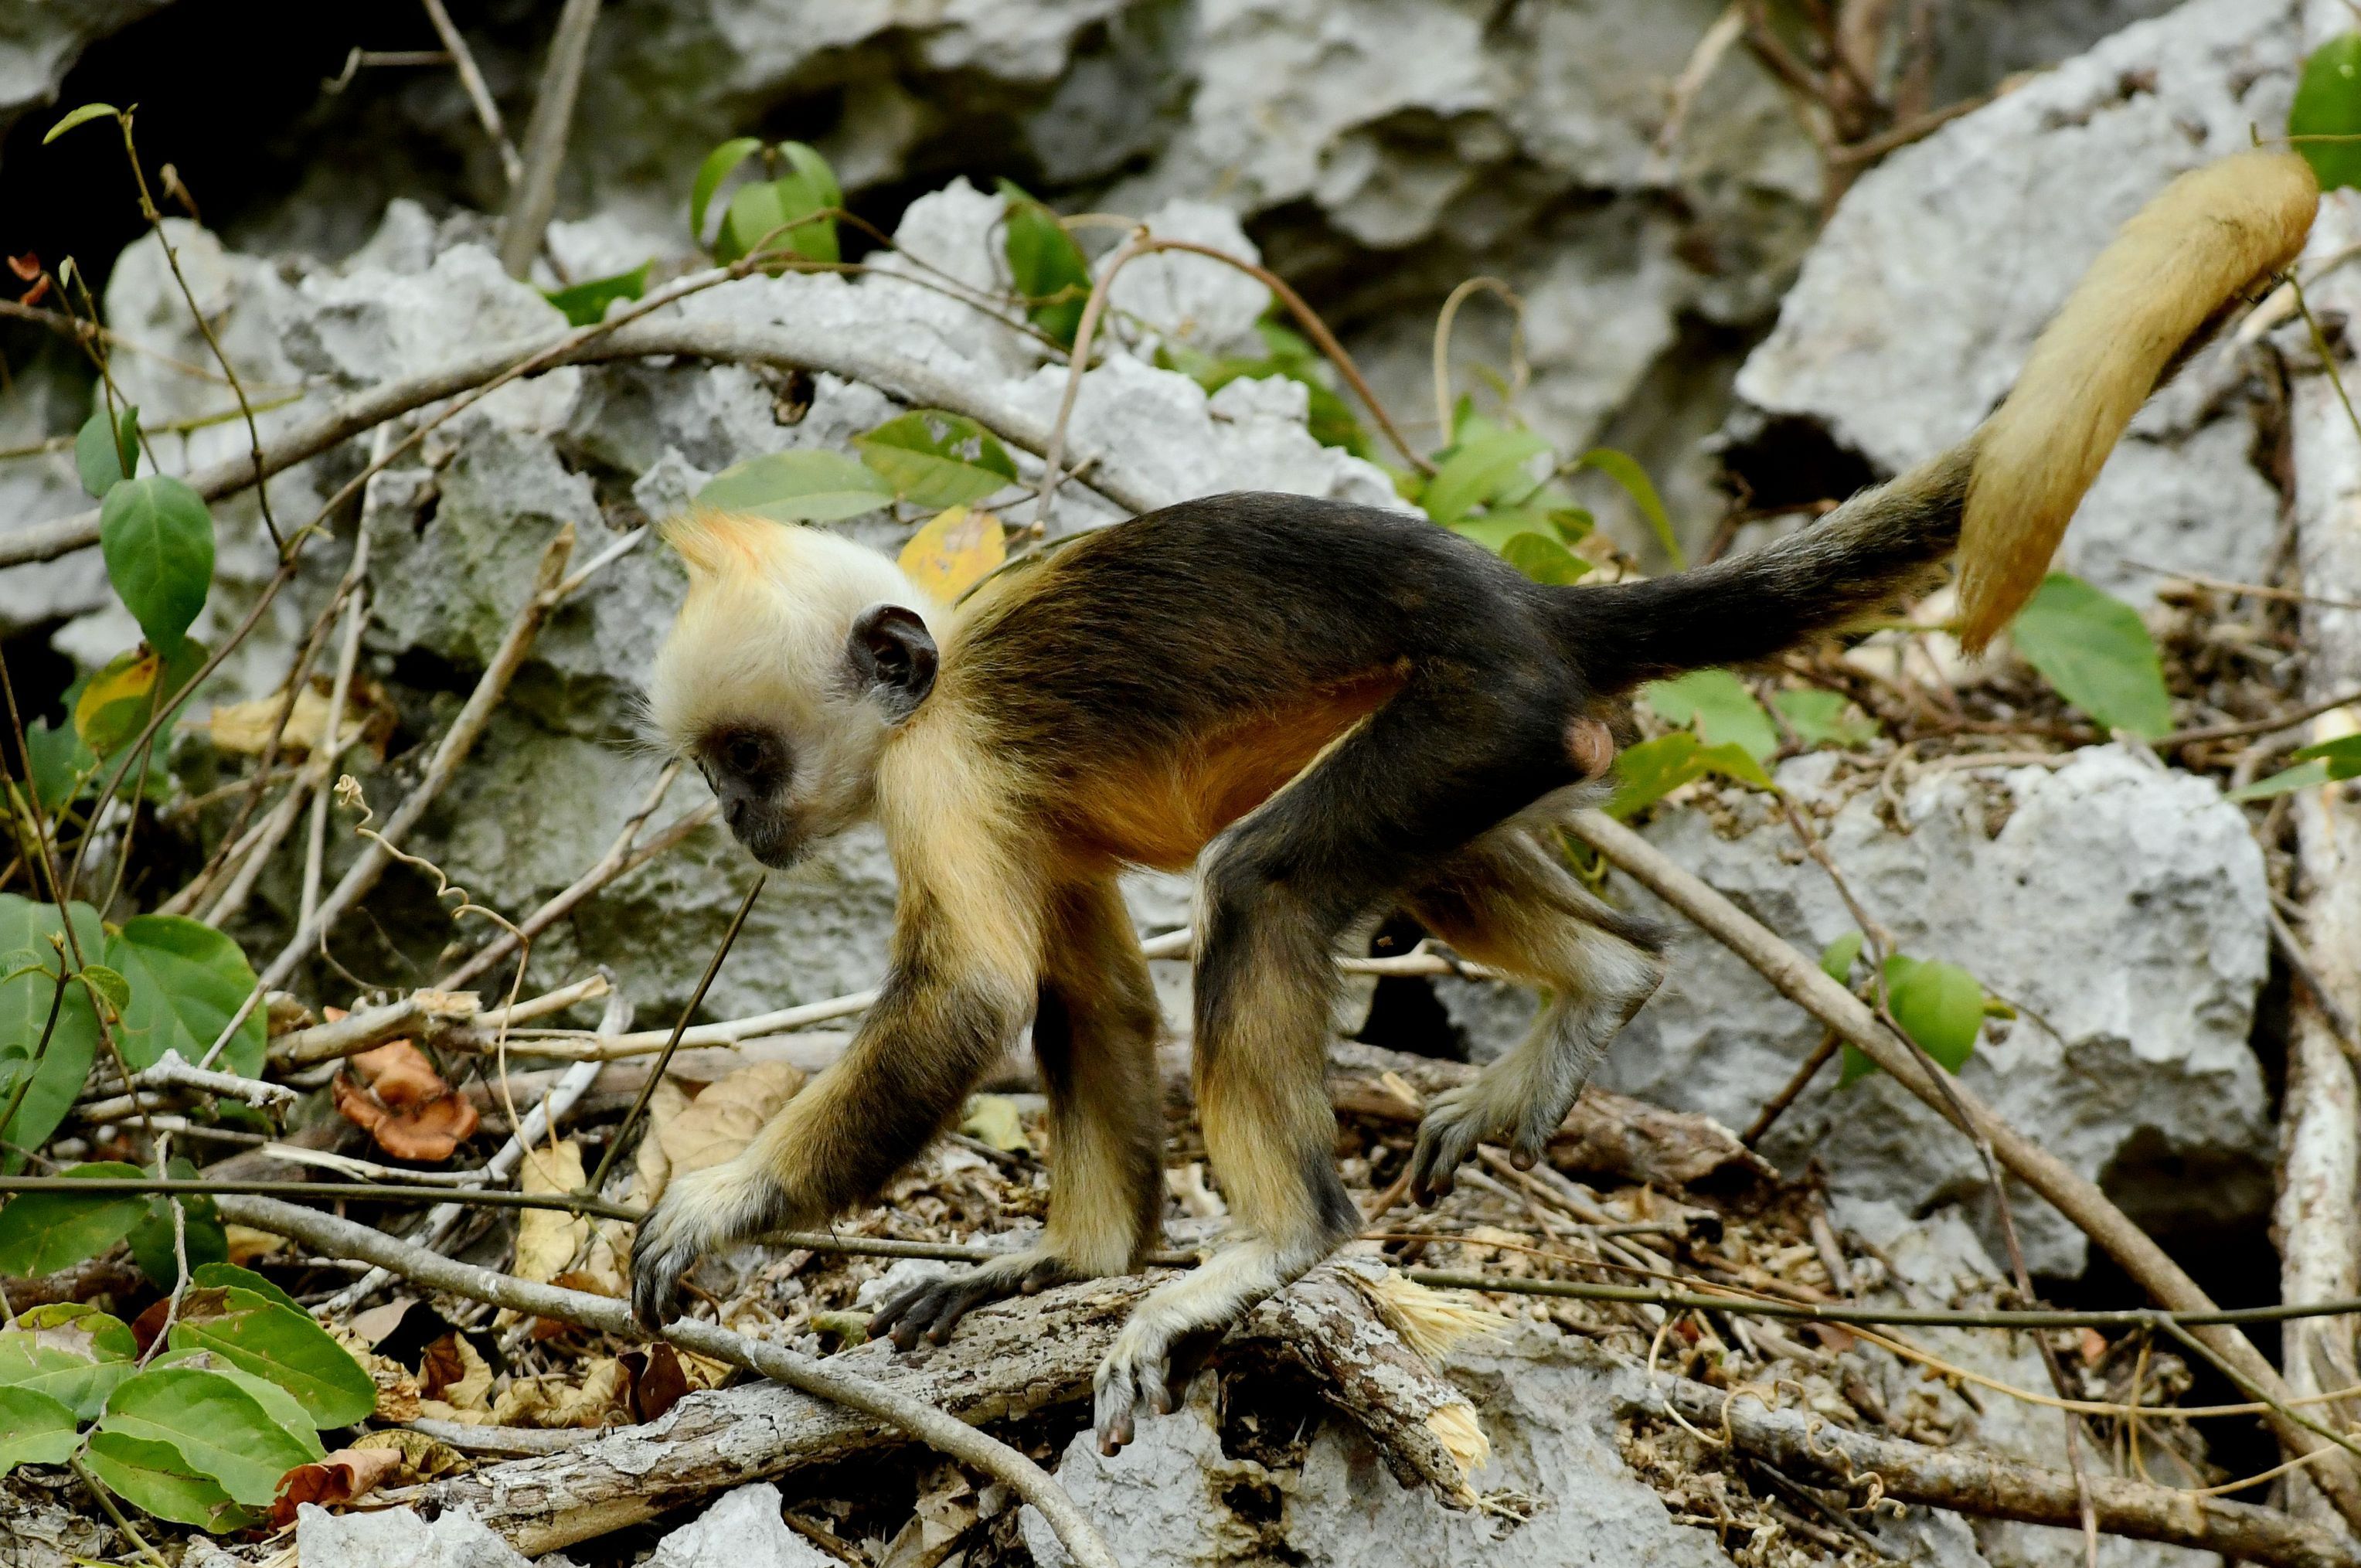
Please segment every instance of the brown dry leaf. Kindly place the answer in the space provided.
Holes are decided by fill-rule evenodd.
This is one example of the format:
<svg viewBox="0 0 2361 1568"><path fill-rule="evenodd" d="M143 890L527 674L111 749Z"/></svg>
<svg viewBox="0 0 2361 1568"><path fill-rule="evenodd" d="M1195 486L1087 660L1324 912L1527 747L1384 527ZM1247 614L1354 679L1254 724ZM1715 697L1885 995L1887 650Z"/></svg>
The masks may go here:
<svg viewBox="0 0 2361 1568"><path fill-rule="evenodd" d="M413 1431L397 1429L368 1432L350 1445L353 1450L389 1449L401 1454L402 1478L406 1481L426 1481L467 1467L467 1457L453 1446Z"/></svg>
<svg viewBox="0 0 2361 1568"><path fill-rule="evenodd" d="M378 1354L372 1347L373 1342L357 1329L357 1318L353 1326L324 1325L333 1338L368 1373L379 1392L374 1418L387 1421L409 1421L419 1417L422 1393L418 1380L401 1361Z"/></svg>
<svg viewBox="0 0 2361 1568"><path fill-rule="evenodd" d="M397 1296L386 1303L353 1315L347 1324L352 1333L368 1347L373 1348L379 1343L399 1326L418 1299L406 1296Z"/></svg>
<svg viewBox="0 0 2361 1568"><path fill-rule="evenodd" d="M419 1376L424 1395L459 1409L481 1411L489 1409L493 1374L489 1365L465 1336L454 1332L431 1343L423 1352Z"/></svg>
<svg viewBox="0 0 2361 1568"><path fill-rule="evenodd" d="M595 1428L608 1424L611 1416L625 1415L628 1375L617 1357L602 1357L586 1364L577 1384L553 1377L515 1379L501 1392L491 1407L489 1424L552 1428Z"/></svg>
<svg viewBox="0 0 2361 1568"><path fill-rule="evenodd" d="M806 1074L785 1062L760 1062L742 1068L712 1084L661 1130L659 1135L672 1175L686 1174L719 1164L741 1152L761 1130L805 1084Z"/></svg>
<svg viewBox="0 0 2361 1568"><path fill-rule="evenodd" d="M625 1351L617 1357L628 1374L628 1404L633 1421L642 1423L660 1420L694 1387L672 1345L659 1342L644 1351Z"/></svg>
<svg viewBox="0 0 2361 1568"><path fill-rule="evenodd" d="M328 1453L322 1460L293 1467L281 1477L271 1512L272 1524L281 1527L293 1523L299 1505L309 1503L328 1507L351 1502L397 1475L403 1468L403 1455L398 1448L371 1447L343 1449Z"/></svg>
<svg viewBox="0 0 2361 1568"><path fill-rule="evenodd" d="M567 1270L588 1242L591 1230L587 1217L563 1210L528 1209L521 1212L513 1273L525 1280L546 1283ZM557 1195L577 1191L586 1180L580 1144L569 1137L554 1149L540 1144L526 1151L521 1168L521 1189L525 1194Z"/></svg>
<svg viewBox="0 0 2361 1568"><path fill-rule="evenodd" d="M949 603L1004 563L1006 555L1005 532L995 514L956 504L937 514L914 534L899 554L899 565L912 579L940 600Z"/></svg>
<svg viewBox="0 0 2361 1568"><path fill-rule="evenodd" d="M431 1163L450 1157L460 1141L475 1132L479 1117L472 1103L453 1091L423 1052L407 1039L397 1039L348 1058L353 1073L340 1073L334 1084L335 1102L341 1114L370 1133L383 1151L398 1158Z"/></svg>
<svg viewBox="0 0 2361 1568"><path fill-rule="evenodd" d="M660 1079L652 1093L647 1110L647 1130L634 1151L635 1198L642 1205L653 1207L668 1184L672 1166L663 1144L664 1131L677 1117L690 1108L693 1102L676 1080L669 1076Z"/></svg>

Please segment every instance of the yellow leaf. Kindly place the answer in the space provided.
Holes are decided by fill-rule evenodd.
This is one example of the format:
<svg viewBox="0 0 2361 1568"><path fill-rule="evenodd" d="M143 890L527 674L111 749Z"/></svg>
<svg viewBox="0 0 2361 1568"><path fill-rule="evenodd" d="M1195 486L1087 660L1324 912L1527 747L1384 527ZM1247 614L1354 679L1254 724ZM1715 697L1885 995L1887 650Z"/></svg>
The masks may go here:
<svg viewBox="0 0 2361 1568"><path fill-rule="evenodd" d="M957 504L943 510L919 529L900 553L899 565L914 582L941 600L953 600L1005 560L1005 531L995 514Z"/></svg>
<svg viewBox="0 0 2361 1568"><path fill-rule="evenodd" d="M93 719L103 709L117 702L149 696L161 669L161 659L151 650L136 658L110 665L90 678L77 702L73 720L77 731L86 733Z"/></svg>
<svg viewBox="0 0 2361 1568"><path fill-rule="evenodd" d="M522 1278L545 1284L567 1269L590 1235L588 1218L562 1210L528 1209L521 1213L514 1273ZM553 1151L544 1144L527 1149L522 1164L521 1188L525 1193L557 1194L578 1190L585 1179L580 1145L567 1138Z"/></svg>
<svg viewBox="0 0 2361 1568"><path fill-rule="evenodd" d="M978 1094L971 1097L966 1104L961 1132L1004 1152L1030 1152L1031 1146L1020 1120L1016 1103L1007 1096L995 1094Z"/></svg>
<svg viewBox="0 0 2361 1568"><path fill-rule="evenodd" d="M206 720L209 736L216 751L254 756L265 750L287 704L284 692L246 702L216 705ZM298 691L282 736L282 751L306 753L324 738L329 704L327 697L308 683ZM355 729L354 715L348 712L343 728L347 734Z"/></svg>

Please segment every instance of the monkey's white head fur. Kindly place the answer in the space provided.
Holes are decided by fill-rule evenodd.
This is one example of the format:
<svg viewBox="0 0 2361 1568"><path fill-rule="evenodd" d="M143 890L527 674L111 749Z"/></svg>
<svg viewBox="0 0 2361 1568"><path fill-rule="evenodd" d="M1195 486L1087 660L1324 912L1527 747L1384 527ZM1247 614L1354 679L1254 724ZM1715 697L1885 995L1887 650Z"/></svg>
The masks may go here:
<svg viewBox="0 0 2361 1568"><path fill-rule="evenodd" d="M883 554L822 530L701 509L664 524L662 534L688 568L687 596L655 660L649 688L651 718L669 751L697 765L716 790L731 829L757 858L772 865L788 865L812 842L847 828L871 811L878 757L894 728L925 696L936 662L932 628L945 614Z"/></svg>

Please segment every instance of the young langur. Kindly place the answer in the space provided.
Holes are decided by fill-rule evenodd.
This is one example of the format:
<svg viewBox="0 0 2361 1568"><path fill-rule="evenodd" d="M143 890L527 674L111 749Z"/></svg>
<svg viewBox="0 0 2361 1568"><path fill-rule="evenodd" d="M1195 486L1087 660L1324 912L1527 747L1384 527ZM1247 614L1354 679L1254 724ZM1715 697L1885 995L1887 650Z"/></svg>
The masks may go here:
<svg viewBox="0 0 2361 1568"><path fill-rule="evenodd" d="M1039 1245L896 1299L873 1325L901 1346L946 1338L969 1308L1004 1294L1131 1268L1158 1237L1161 1201L1156 999L1115 881L1125 867L1198 868L1193 1087L1208 1150L1235 1225L1222 1250L1141 1302L1097 1373L1097 1431L1108 1453L1130 1439L1137 1402L1170 1409L1168 1355L1183 1337L1216 1332L1355 1234L1360 1220L1335 1172L1323 1073L1339 937L1389 908L1406 907L1457 951L1547 989L1551 1000L1524 1042L1427 1112L1411 1157L1414 1191L1435 1196L1481 1140L1534 1161L1604 1052L1663 973L1654 932L1593 896L1559 862L1551 830L1612 761L1602 715L1642 681L1761 660L1835 631L1923 584L1957 544L1966 645L1981 649L2036 587L2072 512L2134 411L2208 323L2297 255L2317 203L2314 178L2298 157L2257 151L2183 175L2123 228L2040 337L2007 400L1959 446L1751 554L1671 576L1605 586L1542 587L1455 534L1412 516L1284 495L1233 494L1187 502L1088 535L992 579L958 609L932 602L884 557L820 530L703 512L670 525L690 588L652 678L653 715L671 747L704 770L735 836L771 867L862 818L883 823L901 884L888 977L850 1049L729 1163L677 1179L639 1232L634 1309L651 1327L673 1310L679 1277L707 1250L770 1228L812 1227L868 1197L930 1140L1028 1022L1050 1104L1056 1185Z"/></svg>

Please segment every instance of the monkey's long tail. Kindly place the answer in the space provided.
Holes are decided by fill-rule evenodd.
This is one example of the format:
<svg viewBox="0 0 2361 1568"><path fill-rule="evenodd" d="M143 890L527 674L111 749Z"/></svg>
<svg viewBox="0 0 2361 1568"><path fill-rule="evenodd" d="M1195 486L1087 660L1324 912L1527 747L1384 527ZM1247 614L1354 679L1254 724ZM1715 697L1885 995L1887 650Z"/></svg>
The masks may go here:
<svg viewBox="0 0 2361 1568"><path fill-rule="evenodd" d="M1923 582L1955 546L1960 551L1961 641L1979 652L2037 587L2075 510L2134 413L2211 323L2299 253L2316 211L2319 187L2308 164L2291 152L2241 153L2178 177L2121 228L2039 337L2008 398L1960 444L1886 485L1859 493L1814 526L1737 559L1657 579L1565 589L1566 639L1595 688L1606 693L1698 667L1760 661L1878 610Z"/></svg>

